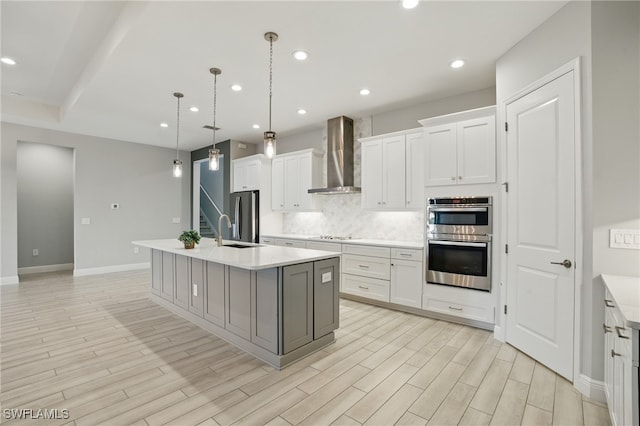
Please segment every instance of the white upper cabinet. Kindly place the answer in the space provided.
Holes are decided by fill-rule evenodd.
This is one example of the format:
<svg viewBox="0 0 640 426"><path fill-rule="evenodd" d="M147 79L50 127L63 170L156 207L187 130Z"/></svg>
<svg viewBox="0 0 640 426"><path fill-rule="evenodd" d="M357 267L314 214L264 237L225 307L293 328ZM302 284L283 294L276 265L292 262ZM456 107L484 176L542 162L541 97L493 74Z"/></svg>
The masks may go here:
<svg viewBox="0 0 640 426"><path fill-rule="evenodd" d="M316 150L310 149L275 156L272 165L272 210L289 211L312 211L318 209L317 201L307 190L322 185L322 155Z"/></svg>
<svg viewBox="0 0 640 426"><path fill-rule="evenodd" d="M285 206L284 201L284 158L279 158L277 157L272 160L272 210L284 210Z"/></svg>
<svg viewBox="0 0 640 426"><path fill-rule="evenodd" d="M419 121L425 127L424 132L425 141L424 152L425 169L424 174L424 186L488 183L496 182L496 150L495 107L487 107L469 111Z"/></svg>
<svg viewBox="0 0 640 426"><path fill-rule="evenodd" d="M262 168L262 159L255 155L247 157L233 160L233 192L256 190L260 190L260 180Z"/></svg>
<svg viewBox="0 0 640 426"><path fill-rule="evenodd" d="M405 136L405 148L406 158L405 163L406 169L405 173L406 179L406 198L405 207L408 209L416 209L420 210L424 208L424 170L425 166L424 155L424 135L422 131L417 133L410 133Z"/></svg>
<svg viewBox="0 0 640 426"><path fill-rule="evenodd" d="M421 208L423 180L422 172L424 159L422 143L422 131L414 131L410 133L402 132L361 139L361 170L362 204L363 208L377 210L394 210L417 209Z"/></svg>

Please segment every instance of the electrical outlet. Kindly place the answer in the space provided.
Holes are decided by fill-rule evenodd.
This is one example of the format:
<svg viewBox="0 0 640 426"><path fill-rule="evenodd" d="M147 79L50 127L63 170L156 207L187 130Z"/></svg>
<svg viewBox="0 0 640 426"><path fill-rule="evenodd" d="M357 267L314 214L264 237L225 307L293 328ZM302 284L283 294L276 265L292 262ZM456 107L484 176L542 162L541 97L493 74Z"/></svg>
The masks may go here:
<svg viewBox="0 0 640 426"><path fill-rule="evenodd" d="M197 284L193 283L195 284L192 284L193 288L193 296L196 297L197 297L197 288L198 288Z"/></svg>
<svg viewBox="0 0 640 426"><path fill-rule="evenodd" d="M90 218L86 217L82 218L81 219L81 224L84 225L89 225L90 223Z"/></svg>
<svg viewBox="0 0 640 426"><path fill-rule="evenodd" d="M180 217L173 217L172 219L172 223L177 224L179 224L181 220L180 221Z"/></svg>
<svg viewBox="0 0 640 426"><path fill-rule="evenodd" d="M139 254L139 247L134 247L133 250L134 254Z"/></svg>
<svg viewBox="0 0 640 426"><path fill-rule="evenodd" d="M115 210L118 209L120 208L118 207L120 207L118 203L112 203L111 205L111 209Z"/></svg>
<svg viewBox="0 0 640 426"><path fill-rule="evenodd" d="M32 254L33 252L33 256L38 256L39 254L39 250L37 249L33 249Z"/></svg>

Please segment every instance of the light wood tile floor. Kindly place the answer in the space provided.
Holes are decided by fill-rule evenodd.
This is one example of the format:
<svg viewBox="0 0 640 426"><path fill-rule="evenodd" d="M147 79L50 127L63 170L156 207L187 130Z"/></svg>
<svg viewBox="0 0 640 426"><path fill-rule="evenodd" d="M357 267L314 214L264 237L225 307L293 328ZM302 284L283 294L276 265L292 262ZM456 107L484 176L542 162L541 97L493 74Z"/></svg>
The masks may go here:
<svg viewBox="0 0 640 426"><path fill-rule="evenodd" d="M67 409L71 418L52 421L30 420L34 424L183 425L322 425L326 424L345 425L490 425L609 425L607 406L581 396L570 383L512 347L494 340L490 332L344 300L341 304L340 326L335 343L280 372L148 300L150 276L147 270L74 278L66 272L23 276L19 286L1 286L1 351L0 398L3 424L30 423L5 419L4 409Z"/></svg>

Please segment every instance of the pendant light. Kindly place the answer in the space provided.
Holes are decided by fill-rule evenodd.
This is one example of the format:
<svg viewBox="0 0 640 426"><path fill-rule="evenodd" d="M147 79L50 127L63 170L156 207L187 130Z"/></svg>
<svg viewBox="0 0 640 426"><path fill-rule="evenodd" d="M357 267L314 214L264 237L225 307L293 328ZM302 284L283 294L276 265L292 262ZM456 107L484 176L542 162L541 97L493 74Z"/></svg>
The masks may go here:
<svg viewBox="0 0 640 426"><path fill-rule="evenodd" d="M173 176L177 178L182 177L182 162L179 158L179 134L180 112L180 99L184 96L181 92L176 92L172 95L177 98L177 109L176 142L176 158L173 162Z"/></svg>
<svg viewBox="0 0 640 426"><path fill-rule="evenodd" d="M273 158L276 153L276 133L271 130L271 120L272 98L272 74L273 42L278 41L278 35L273 32L268 32L264 34L265 41L266 39L269 43L270 47L269 72L269 130L264 132L264 152L268 158Z"/></svg>
<svg viewBox="0 0 640 426"><path fill-rule="evenodd" d="M209 71L214 77L213 105L213 136L212 147L209 151L209 170L218 171L220 166L220 150L215 148L216 144L216 118L217 96L217 76L221 74L221 69L213 67Z"/></svg>

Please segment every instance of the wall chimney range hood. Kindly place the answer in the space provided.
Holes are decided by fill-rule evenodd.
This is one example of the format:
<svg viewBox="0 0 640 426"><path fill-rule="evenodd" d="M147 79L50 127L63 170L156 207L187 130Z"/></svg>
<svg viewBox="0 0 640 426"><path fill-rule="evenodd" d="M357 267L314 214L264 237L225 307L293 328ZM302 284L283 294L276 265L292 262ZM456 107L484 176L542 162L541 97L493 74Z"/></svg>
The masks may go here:
<svg viewBox="0 0 640 426"><path fill-rule="evenodd" d="M307 193L316 194L337 194L360 193L362 189L354 186L354 139L353 120L345 116L328 119L327 130L327 188L321 188L309 189Z"/></svg>

